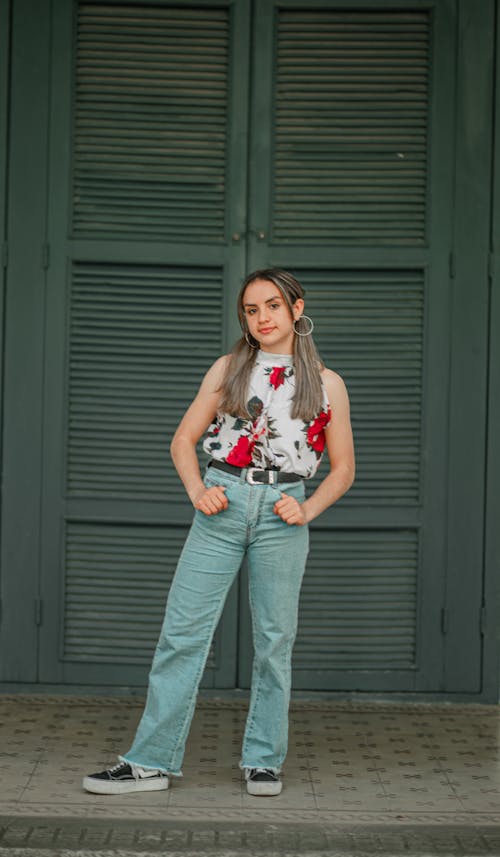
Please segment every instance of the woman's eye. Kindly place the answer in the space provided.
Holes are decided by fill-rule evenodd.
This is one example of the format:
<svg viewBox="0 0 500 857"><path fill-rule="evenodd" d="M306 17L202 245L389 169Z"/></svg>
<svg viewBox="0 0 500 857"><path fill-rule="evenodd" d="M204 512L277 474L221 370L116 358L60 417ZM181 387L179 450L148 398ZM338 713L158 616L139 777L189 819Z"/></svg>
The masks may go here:
<svg viewBox="0 0 500 857"><path fill-rule="evenodd" d="M252 315L254 314L256 310L254 309L248 309L247 311L247 315Z"/></svg>
<svg viewBox="0 0 500 857"><path fill-rule="evenodd" d="M273 303L272 305L271 303L271 308L274 309L278 309L280 306L280 304L278 303Z"/></svg>

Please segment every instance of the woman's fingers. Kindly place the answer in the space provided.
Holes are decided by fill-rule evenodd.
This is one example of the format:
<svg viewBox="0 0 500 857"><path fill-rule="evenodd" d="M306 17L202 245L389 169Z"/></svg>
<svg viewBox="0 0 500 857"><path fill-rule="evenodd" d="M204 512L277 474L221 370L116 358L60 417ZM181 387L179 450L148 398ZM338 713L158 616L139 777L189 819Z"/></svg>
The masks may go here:
<svg viewBox="0 0 500 857"><path fill-rule="evenodd" d="M225 496L226 486L212 486L204 491L194 504L195 508L207 515L217 514L227 508L229 504L227 497Z"/></svg>
<svg viewBox="0 0 500 857"><path fill-rule="evenodd" d="M229 502L225 494L226 486L212 486L204 491L194 504L195 508L207 515L215 515L228 508ZM274 504L274 513L278 515L283 521L289 525L304 525L306 522L304 511L300 503L292 496L282 493L281 498Z"/></svg>
<svg viewBox="0 0 500 857"><path fill-rule="evenodd" d="M304 525L306 521L304 512L300 503L293 497L282 492L281 499L276 502L274 506L274 513L278 515L284 522L290 525Z"/></svg>

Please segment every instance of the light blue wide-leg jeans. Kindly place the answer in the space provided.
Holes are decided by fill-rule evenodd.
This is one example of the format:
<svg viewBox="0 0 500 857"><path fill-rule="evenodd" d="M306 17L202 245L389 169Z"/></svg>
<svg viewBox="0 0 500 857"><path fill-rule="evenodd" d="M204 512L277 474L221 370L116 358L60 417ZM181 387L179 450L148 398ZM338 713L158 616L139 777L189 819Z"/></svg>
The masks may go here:
<svg viewBox="0 0 500 857"><path fill-rule="evenodd" d="M249 484L240 477L212 468L207 471L205 485L225 485L229 507L218 515L206 516L197 510L181 555L168 597L164 622L151 668L146 705L131 748L120 759L148 768L156 768L180 777L186 741L194 712L198 690L214 634L229 590L246 554L248 560L250 603L253 623L254 657L250 706L244 736L241 766L280 769L286 755L288 740L288 713L291 685L291 656L296 633L299 595L308 551L308 527L288 526L272 510L282 491L302 501L304 497L304 482L274 486Z"/></svg>

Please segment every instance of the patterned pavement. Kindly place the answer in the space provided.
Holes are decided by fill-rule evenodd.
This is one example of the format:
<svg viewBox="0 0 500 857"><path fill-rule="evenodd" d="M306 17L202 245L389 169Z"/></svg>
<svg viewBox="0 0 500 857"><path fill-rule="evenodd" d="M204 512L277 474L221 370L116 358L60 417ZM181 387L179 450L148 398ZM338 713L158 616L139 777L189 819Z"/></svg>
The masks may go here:
<svg viewBox="0 0 500 857"><path fill-rule="evenodd" d="M188 743L183 779L174 780L169 791L117 797L88 795L81 788L82 775L115 764L117 754L127 749L142 711L142 701L135 698L0 695L0 845L0 855L8 848L13 856L23 840L25 854L48 835L83 847L82 830L94 830L100 848L119 834L136 842L139 828L149 831L148 847L154 852L153 839L160 846L166 823L173 837L176 829L184 844L179 853L187 854L194 830L205 831L218 855L225 853L222 837L225 830L229 841L252 842L252 826L268 830L265 850L251 852L271 854L272 830L309 844L319 835L325 849L310 853L336 854L331 837L345 837L364 836L365 852L358 847L351 853L392 853L389 846L380 845L384 836L399 844L405 853L425 853L412 851L412 836L444 838L458 850L447 852L443 846L427 853L500 853L500 771L499 756L500 710L497 706L294 701L290 716L290 749L284 772L284 789L279 797L265 799L247 796L238 763L246 710L245 701L200 699ZM303 842L298 852L280 846L275 853L308 853Z"/></svg>

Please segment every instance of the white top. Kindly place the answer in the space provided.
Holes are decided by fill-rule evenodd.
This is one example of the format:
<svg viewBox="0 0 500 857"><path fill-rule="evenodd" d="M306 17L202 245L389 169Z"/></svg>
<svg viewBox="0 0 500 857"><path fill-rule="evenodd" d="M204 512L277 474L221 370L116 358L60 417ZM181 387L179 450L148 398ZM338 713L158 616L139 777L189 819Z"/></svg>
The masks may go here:
<svg viewBox="0 0 500 857"><path fill-rule="evenodd" d="M278 467L281 471L294 473L304 478L313 477L320 463L325 445L325 427L331 419L331 410L323 384L323 407L315 419L309 422L299 419L292 419L290 415L293 396L295 391L295 375L292 355L279 355L259 350L250 380L247 407L252 418L235 417L225 413L219 413L207 432L203 442L203 450L213 458L241 467L256 467L261 468Z"/></svg>

